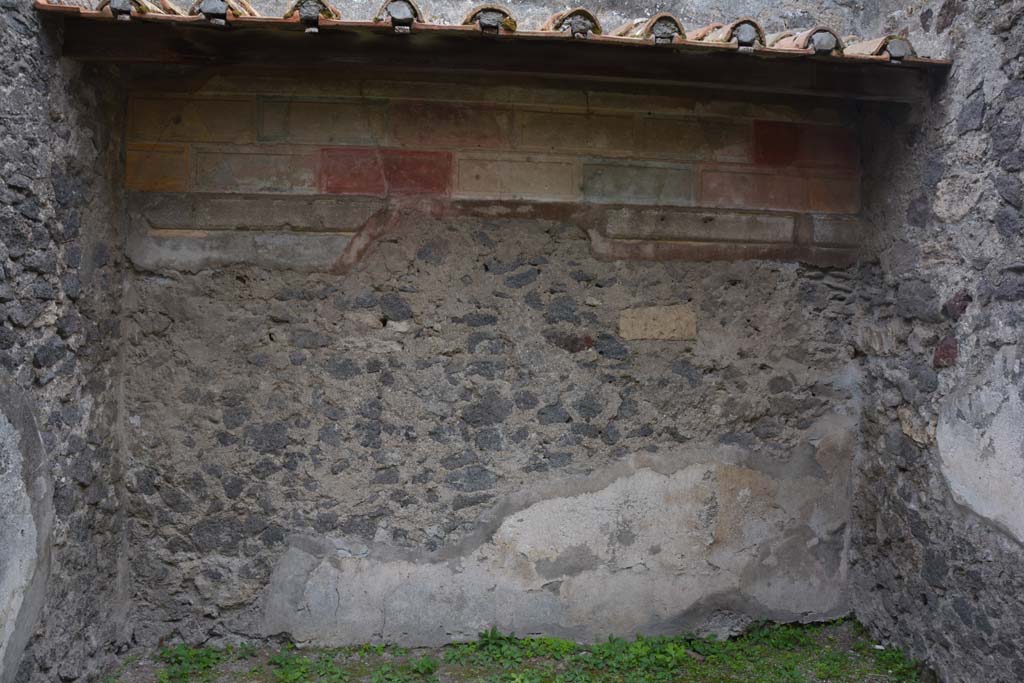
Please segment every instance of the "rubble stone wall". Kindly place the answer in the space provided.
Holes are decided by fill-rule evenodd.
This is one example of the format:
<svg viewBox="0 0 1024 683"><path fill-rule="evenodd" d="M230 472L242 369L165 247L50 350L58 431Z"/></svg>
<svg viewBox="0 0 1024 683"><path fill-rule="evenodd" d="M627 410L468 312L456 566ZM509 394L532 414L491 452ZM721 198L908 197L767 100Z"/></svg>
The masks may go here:
<svg viewBox="0 0 1024 683"><path fill-rule="evenodd" d="M477 88L297 78L262 80L240 72L199 79L198 93L132 92L127 124L131 275L125 294L124 434L132 444L127 473L137 640L289 635L304 643L337 644L381 640L418 645L472 637L486 627L598 640L608 635L693 629L730 633L754 619L814 620L846 614L850 466L858 448L857 364L847 343L854 287L847 273L766 260L718 264L607 259L582 226L537 208L556 203L606 205L623 215L607 242L649 239L658 248L701 239L727 251L752 243L811 241L815 218L833 210L856 229L859 154L848 108L677 97L656 98L559 89ZM368 240L360 259L331 275L319 273L360 238ZM402 207L379 232L365 233L385 202ZM822 237L825 247L855 242L849 229ZM472 213L447 210L460 199L474 200Z"/></svg>
<svg viewBox="0 0 1024 683"><path fill-rule="evenodd" d="M109 665L113 653L126 639L127 581L124 563L117 406L118 309L121 295L120 160L123 101L116 72L83 68L59 60L60 35L42 25L29 3L4 2L0 4L0 513L0 678L4 681L97 679Z"/></svg>
<svg viewBox="0 0 1024 683"><path fill-rule="evenodd" d="M1022 568L1024 461L1021 350L1024 339L1024 222L1022 203L1024 92L1024 3L948 2L898 4L884 9L886 31L909 30L914 44L923 50L950 50L955 63L947 81L936 88L931 106L915 115L877 114L870 117L864 135L875 142L865 160L865 209L876 229L873 249L880 257L860 278L865 302L855 342L864 367L864 456L859 463L855 498L853 570L857 612L880 636L897 643L936 668L943 681L1024 681L1024 662L1020 650L1024 609L1024 572Z"/></svg>
<svg viewBox="0 0 1024 683"><path fill-rule="evenodd" d="M0 0L0 358L9 387L0 392L0 509L36 539L0 564L0 609L5 618L0 645L4 681L98 679L119 647L179 638L198 643L289 634L303 642L436 641L469 637L486 626L595 639L610 632L733 631L754 618L812 620L855 611L879 637L908 648L948 681L1021 681L1022 408L1020 350L1024 280L1021 207L1024 11L1019 0L844 4L761 3L673 7L688 26L752 13L770 30L825 23L861 36L907 29L920 52L954 57L954 68L927 108L808 109L793 103L673 99L615 104L584 89L581 100L538 101L511 90L476 101L443 88L320 90L293 74L291 92L230 71L198 85L135 84L130 100L117 72L60 61L58 32L42 26L26 3ZM864 175L861 189L835 213L756 183L732 186L736 203L707 202L704 171L720 165L757 172L757 130L764 124L859 134L859 164L800 164L800 132L782 164L800 183ZM386 161L413 175L419 153L451 160L447 184L410 198ZM462 196L462 160L482 161L480 178L520 178L538 192ZM644 152L644 129L654 121L688 122L698 150ZM511 172L519 155L564 163L566 184ZM807 266L812 247L847 252L856 244L862 262L842 269ZM695 258L704 219L726 217L736 234ZM603 205L598 231L581 230L575 216L536 206ZM707 129L742 127L741 158L715 158L730 147ZM593 7L607 25L645 12L626 2ZM548 8L518 3L522 25L538 24ZM355 193L340 172L359 163L368 169ZM490 130L472 141L457 122L473 119ZM455 21L464 9L451 2L429 13ZM444 144L420 137L427 131L455 131ZM533 88L533 95L570 97L564 89ZM385 200L402 208L374 223ZM821 217L842 218L827 240ZM229 117L195 115L209 104ZM662 181L638 183L654 167Z"/></svg>

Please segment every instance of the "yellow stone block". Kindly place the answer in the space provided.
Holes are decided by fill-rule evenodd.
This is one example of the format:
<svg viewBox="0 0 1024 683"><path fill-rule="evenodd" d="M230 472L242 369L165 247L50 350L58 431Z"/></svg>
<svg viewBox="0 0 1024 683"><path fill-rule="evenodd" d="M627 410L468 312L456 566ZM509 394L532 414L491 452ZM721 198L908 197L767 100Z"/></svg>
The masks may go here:
<svg viewBox="0 0 1024 683"><path fill-rule="evenodd" d="M696 338L696 317L693 307L689 304L680 304L676 305L647 307L628 309L621 312L619 323L619 335L625 340L687 340Z"/></svg>
<svg viewBox="0 0 1024 683"><path fill-rule="evenodd" d="M161 192L174 191L184 191L188 189L188 157L185 145L154 145L130 144L126 152L125 183L127 189L131 190Z"/></svg>

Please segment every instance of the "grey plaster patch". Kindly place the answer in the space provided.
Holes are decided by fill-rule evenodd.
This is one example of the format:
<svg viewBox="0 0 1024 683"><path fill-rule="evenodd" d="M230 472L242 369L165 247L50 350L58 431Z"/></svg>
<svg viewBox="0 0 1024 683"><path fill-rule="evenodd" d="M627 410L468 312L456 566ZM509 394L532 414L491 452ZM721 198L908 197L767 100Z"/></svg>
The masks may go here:
<svg viewBox="0 0 1024 683"><path fill-rule="evenodd" d="M936 435L943 474L955 499L961 504L1004 529L1020 542L1024 542L1024 499L1020 491L1024 483L1024 402L1020 390L1022 372L1018 347L1003 347L975 383L964 387L948 396L942 404Z"/></svg>
<svg viewBox="0 0 1024 683"><path fill-rule="evenodd" d="M553 559L541 559L536 562L536 571L545 578L552 579L560 577L577 575L587 570L596 568L600 563L600 558L593 554L587 546L582 544L568 547Z"/></svg>
<svg viewBox="0 0 1024 683"><path fill-rule="evenodd" d="M395 553L393 548L371 547L367 554L355 554L346 539L294 539L277 563L262 599L258 630L264 636L286 634L305 644L338 645L368 641L385 641L413 645L435 645L468 638L492 625L519 633L546 633L592 641L612 635L665 631L684 615L702 614L705 602L728 596L734 617L719 624L722 633L758 618L830 618L846 611L844 519L833 515L830 492L808 480L777 482L749 469L710 462L685 464L689 458L680 452L675 466L640 458L566 487L522 507L512 501L498 506L495 524L487 533L437 554ZM628 526L628 539L611 531Z"/></svg>
<svg viewBox="0 0 1024 683"><path fill-rule="evenodd" d="M22 653L31 636L42 609L49 567L51 529L53 524L52 491L45 454L32 415L23 395L13 388L0 387L0 550L0 666L0 682L9 683L15 679Z"/></svg>
<svg viewBox="0 0 1024 683"><path fill-rule="evenodd" d="M135 231L128 238L125 251L133 264L140 269L156 271L168 269L186 272L195 272L216 267L243 263L265 268L294 270L306 272L321 272L329 270L352 238L347 234L314 234L255 232L201 232L187 233L183 231Z"/></svg>

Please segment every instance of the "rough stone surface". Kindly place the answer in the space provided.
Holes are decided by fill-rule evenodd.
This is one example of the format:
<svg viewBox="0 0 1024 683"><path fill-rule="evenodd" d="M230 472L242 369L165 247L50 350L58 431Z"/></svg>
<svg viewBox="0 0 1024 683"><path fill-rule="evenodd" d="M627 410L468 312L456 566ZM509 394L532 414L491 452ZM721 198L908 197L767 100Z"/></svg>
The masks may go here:
<svg viewBox="0 0 1024 683"><path fill-rule="evenodd" d="M0 362L37 424L53 495L53 533L40 532L30 490L11 474L25 447L11 448L10 416L0 423L0 499L6 522L33 518L37 534L1 566L0 611L3 681L98 680L119 648L179 640L214 643L286 633L306 642L431 641L469 637L485 626L597 639L608 631L733 630L755 618L817 619L854 609L877 636L907 648L950 682L1024 681L1024 606L1020 349L1024 295L1022 196L1024 96L1024 7L1020 1L702 3L673 7L618 1L591 5L606 27L655 11L674 10L688 27L750 14L772 31L828 23L844 35L909 32L919 54L952 55L956 64L928 107L911 111L865 106L864 224L810 226L831 245L870 241L857 268L827 271L765 261L724 265L597 262L575 229L550 223L409 217L343 278L277 270L318 267L325 255L313 247L298 265L256 240L212 238L188 270L168 246L125 235L120 159L137 168L139 154L123 155L121 74L58 61L59 35L41 26L27 3L0 2ZM671 305L691 301L701 324L694 339L636 341L618 332L622 311ZM140 178L165 192L182 189L181 157L150 149L168 165ZM688 221L656 229L623 208L624 236L699 235ZM50 553L46 592L8 590L32 571L21 559ZM736 220L724 228L774 241L790 234L790 225ZM553 7L536 1L511 6L523 28L537 27ZM469 4L441 2L426 11L456 22ZM360 0L343 9L348 17L370 17L378 7ZM337 232L321 239L332 255L348 238ZM291 209L255 218L275 226ZM260 131L295 143L285 129Z"/></svg>
<svg viewBox="0 0 1024 683"><path fill-rule="evenodd" d="M0 387L0 521L0 548L4 549L0 559L0 680L6 683L14 680L24 649L37 623L45 596L45 589L48 576L53 518L52 484L48 465L34 419L21 393L11 387Z"/></svg>
<svg viewBox="0 0 1024 683"><path fill-rule="evenodd" d="M121 291L119 221L114 214L120 150L119 118L124 99L115 71L85 69L58 59L59 34L40 23L29 2L0 2L0 368L8 389L0 399L4 500L15 506L0 514L0 535L24 528L26 535L15 542L1 537L0 623L3 681L99 679L124 638L127 583L123 557L114 366L114 340L119 338L117 308ZM35 516L35 552L28 541L33 527L24 515L26 494L30 508L42 503L33 483L12 499L6 497L26 467L35 479L52 480L52 532ZM38 583L28 582L13 615L6 584L9 570L24 577L32 561L41 570L48 554L49 573L44 596ZM42 447L32 448L28 416L34 416ZM12 437L21 445L12 451ZM11 417L12 405L21 417Z"/></svg>
<svg viewBox="0 0 1024 683"><path fill-rule="evenodd" d="M877 32L896 33L905 28L919 53L949 51L955 63L947 81L935 88L933 102L920 116L906 117L896 112L877 112L865 126L865 135L877 140L865 162L865 205L876 236L871 251L879 255L878 267L866 266L859 280L864 313L856 341L863 360L864 453L858 464L853 522L853 583L857 613L879 637L907 648L913 656L929 661L944 682L1024 681L1024 660L1019 645L1024 637L1024 549L1021 545L1024 518L1019 499L1024 482L1022 463L1020 343L1024 309L1022 219L1017 195L1024 105L1024 3L947 1L879 4Z"/></svg>
<svg viewBox="0 0 1024 683"><path fill-rule="evenodd" d="M815 619L845 613L849 469L857 449L855 364L849 353L846 279L798 265L610 263L594 260L583 232L571 226L521 220L431 219L412 213L349 274L338 277L239 267L179 276L163 272L132 272L125 297L125 430L133 447L126 460L137 643L282 634L321 644L375 640L423 643L470 637L487 624L585 638L688 627L728 632L758 618ZM634 308L689 300L684 317L701 316L700 333L687 339L629 341L619 336L619 315ZM630 594L628 609L607 602L613 594Z"/></svg>

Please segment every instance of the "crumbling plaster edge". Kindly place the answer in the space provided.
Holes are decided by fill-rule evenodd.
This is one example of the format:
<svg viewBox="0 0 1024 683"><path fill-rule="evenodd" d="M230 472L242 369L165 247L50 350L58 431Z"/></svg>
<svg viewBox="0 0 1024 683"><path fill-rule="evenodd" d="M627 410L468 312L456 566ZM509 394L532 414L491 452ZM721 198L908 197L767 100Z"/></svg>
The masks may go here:
<svg viewBox="0 0 1024 683"><path fill-rule="evenodd" d="M5 645L3 660L0 664L0 683L13 683L16 679L21 659L43 612L49 580L55 516L53 505L53 484L50 473L50 459L41 439L35 419L25 395L14 385L0 386L0 407L6 407L12 414L4 416L18 438L18 446L22 454L21 474L29 501L32 520L36 527L36 544L33 573L18 610L12 634Z"/></svg>

